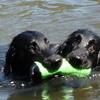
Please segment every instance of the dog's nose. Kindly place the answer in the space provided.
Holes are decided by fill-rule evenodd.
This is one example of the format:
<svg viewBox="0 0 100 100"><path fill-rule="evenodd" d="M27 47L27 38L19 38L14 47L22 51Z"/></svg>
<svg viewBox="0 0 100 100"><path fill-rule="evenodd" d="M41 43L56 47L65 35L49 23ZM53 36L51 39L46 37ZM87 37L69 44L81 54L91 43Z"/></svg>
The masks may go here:
<svg viewBox="0 0 100 100"><path fill-rule="evenodd" d="M71 65L76 68L81 69L82 61L80 57L78 56L75 57L71 56L71 58L70 56L68 60Z"/></svg>
<svg viewBox="0 0 100 100"><path fill-rule="evenodd" d="M59 55L55 55L55 54L51 56L46 58L45 61L45 62L53 64L57 63L61 61L61 57Z"/></svg>
<svg viewBox="0 0 100 100"><path fill-rule="evenodd" d="M61 65L62 57L58 55L55 55L55 54L45 59L45 63L51 65L46 67L49 69L50 72L50 70L53 71L57 70L60 66Z"/></svg>

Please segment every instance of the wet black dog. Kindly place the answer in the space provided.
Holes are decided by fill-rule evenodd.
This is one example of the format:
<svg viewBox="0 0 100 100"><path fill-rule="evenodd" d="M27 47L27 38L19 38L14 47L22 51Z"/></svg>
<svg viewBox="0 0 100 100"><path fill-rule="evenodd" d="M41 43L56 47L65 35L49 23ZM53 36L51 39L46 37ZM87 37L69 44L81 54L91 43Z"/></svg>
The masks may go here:
<svg viewBox="0 0 100 100"><path fill-rule="evenodd" d="M61 61L62 58L58 55L60 55L68 60L72 65L76 66L76 68L80 69L84 68L88 68L90 67L95 68L99 62L98 57L100 56L98 56L100 49L100 38L93 32L89 30L85 29L80 29L82 30L78 30L69 35L67 40L66 40L61 44L60 45L50 44L48 40L42 33L35 31L27 31L23 32L15 37L12 41L6 55L6 63L4 68L4 72L6 76L7 76L11 75L14 80L30 81L32 78L32 70L34 62L35 61L46 62L49 64L53 64L50 66L57 66L52 68L51 67L47 67L47 70L55 71L56 70L60 67ZM39 74L40 73L36 74L36 81L38 77L39 79ZM36 70L36 73L40 71Z"/></svg>
<svg viewBox="0 0 100 100"><path fill-rule="evenodd" d="M26 31L14 37L6 54L6 63L4 69L5 76L9 76L10 75L14 78L12 79L19 80L23 80L27 81L31 79L32 70L32 66L35 60L36 61L46 61L47 59L46 60L44 59L52 54L49 48L50 48L49 42L47 38L41 33L36 31Z"/></svg>
<svg viewBox="0 0 100 100"><path fill-rule="evenodd" d="M59 54L63 57L67 58L68 61L73 65L77 67L79 66L79 68L85 68L92 67L94 70L96 66L100 63L99 60L99 54L98 56L100 49L100 37L96 35L97 34L87 29L80 29L76 31L69 35L67 39L61 44L60 45L57 50L57 54Z"/></svg>

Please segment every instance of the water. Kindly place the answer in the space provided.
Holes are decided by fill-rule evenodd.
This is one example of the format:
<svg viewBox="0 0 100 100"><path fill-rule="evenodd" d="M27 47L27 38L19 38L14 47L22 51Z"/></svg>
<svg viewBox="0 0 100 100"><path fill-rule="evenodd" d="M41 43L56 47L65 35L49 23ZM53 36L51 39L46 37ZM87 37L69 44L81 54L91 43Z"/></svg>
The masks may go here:
<svg viewBox="0 0 100 100"><path fill-rule="evenodd" d="M100 28L100 0L0 0L0 63L0 67L2 67L4 63L4 59L6 50L7 50L7 46L15 35L18 34L23 31L28 30L35 30L39 31L43 33L48 37L50 41L55 42L59 42L65 39L68 35L69 34L76 30L80 28L87 28L92 30L98 34L99 36ZM88 80L82 80L78 82L78 80L73 82L73 81L69 82L66 80L61 79L44 83L43 84L26 89L20 89L16 90L13 88L8 87L0 85L0 100L100 100L100 81L99 83L100 77L98 77ZM4 76L0 76L0 80L2 77ZM0 73L0 75L2 75L2 73Z"/></svg>

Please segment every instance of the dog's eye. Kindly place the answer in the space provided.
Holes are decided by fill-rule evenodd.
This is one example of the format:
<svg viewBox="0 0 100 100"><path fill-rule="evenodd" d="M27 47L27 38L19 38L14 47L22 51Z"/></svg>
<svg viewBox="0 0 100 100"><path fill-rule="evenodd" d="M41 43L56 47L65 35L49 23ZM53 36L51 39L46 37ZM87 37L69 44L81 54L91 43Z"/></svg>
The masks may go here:
<svg viewBox="0 0 100 100"><path fill-rule="evenodd" d="M96 51L96 46L94 38L93 40L90 40L88 44L87 48L90 53L95 53Z"/></svg>
<svg viewBox="0 0 100 100"><path fill-rule="evenodd" d="M95 53L96 52L96 48L93 44L93 46L90 46L88 49L89 52L91 53Z"/></svg>
<svg viewBox="0 0 100 100"><path fill-rule="evenodd" d="M89 45L94 45L96 42L94 39L89 41Z"/></svg>
<svg viewBox="0 0 100 100"><path fill-rule="evenodd" d="M36 42L32 42L29 48L35 50L37 50L37 46L38 47Z"/></svg>

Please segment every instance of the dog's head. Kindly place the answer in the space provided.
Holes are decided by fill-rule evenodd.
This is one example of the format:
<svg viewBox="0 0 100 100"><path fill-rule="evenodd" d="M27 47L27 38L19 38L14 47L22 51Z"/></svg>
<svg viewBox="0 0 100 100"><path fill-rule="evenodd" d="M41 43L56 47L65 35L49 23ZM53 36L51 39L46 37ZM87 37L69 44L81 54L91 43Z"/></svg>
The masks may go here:
<svg viewBox="0 0 100 100"><path fill-rule="evenodd" d="M75 66L79 66L79 68L83 68L86 67L84 68L88 67L86 68L90 67L94 68L97 64L98 59L98 55L100 48L99 43L100 45L100 38L96 35L97 34L89 30L85 29L81 29L79 30L78 30L69 35L67 40L64 41L63 44L60 45L58 49L57 53L64 57L66 57L71 64Z"/></svg>
<svg viewBox="0 0 100 100"><path fill-rule="evenodd" d="M49 47L49 42L47 38L41 33L36 31L25 31L18 35L14 37L14 38L11 43L6 55L6 62L4 70L5 75L9 75L11 73L15 80L16 79L22 79L24 80L29 79L31 78L27 78L31 76L30 73L31 75L31 66L33 65L34 61L41 61L43 60L50 55L51 55L51 53Z"/></svg>

